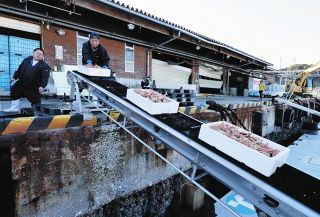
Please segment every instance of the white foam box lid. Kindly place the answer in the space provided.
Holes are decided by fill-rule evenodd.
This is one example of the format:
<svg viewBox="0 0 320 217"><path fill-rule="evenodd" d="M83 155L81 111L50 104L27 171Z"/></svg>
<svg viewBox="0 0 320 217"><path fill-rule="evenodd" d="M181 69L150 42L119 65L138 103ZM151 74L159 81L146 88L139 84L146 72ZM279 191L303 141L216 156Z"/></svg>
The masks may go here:
<svg viewBox="0 0 320 217"><path fill-rule="evenodd" d="M150 114L154 115L155 114L173 113L177 113L179 105L179 102L176 101L169 98L170 102L160 103L156 103L142 96L134 91L136 89L127 89L127 93L126 98L135 104L139 107L144 110Z"/></svg>
<svg viewBox="0 0 320 217"><path fill-rule="evenodd" d="M82 65L78 65L77 70L77 71L81 73L89 76L102 77L110 77L111 70L110 69L100 68L90 68Z"/></svg>
<svg viewBox="0 0 320 217"><path fill-rule="evenodd" d="M211 123L201 125L199 136L198 138L221 151L227 155L243 163L249 167L264 175L268 177L272 175L276 171L277 167L281 167L286 161L289 155L290 149L273 142L243 129L233 125L224 121L217 122ZM272 148L279 150L279 153L272 157L267 156L263 154L258 151L251 148L232 139L225 135L210 128L212 126L221 124L223 123L227 125L236 127L239 132L246 132L250 133L252 137L255 137L259 139L265 144Z"/></svg>

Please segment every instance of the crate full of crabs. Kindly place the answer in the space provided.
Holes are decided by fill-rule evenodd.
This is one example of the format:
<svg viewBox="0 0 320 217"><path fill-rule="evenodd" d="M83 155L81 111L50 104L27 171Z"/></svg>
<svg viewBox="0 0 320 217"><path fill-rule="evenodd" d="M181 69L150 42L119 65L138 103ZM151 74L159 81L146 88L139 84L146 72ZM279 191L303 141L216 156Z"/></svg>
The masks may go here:
<svg viewBox="0 0 320 217"><path fill-rule="evenodd" d="M227 155L243 163L249 167L266 176L270 176L276 171L277 167L281 167L286 161L289 155L290 149L273 142L250 132L224 121L214 122L215 123L202 124L199 133L199 139L218 149Z"/></svg>
<svg viewBox="0 0 320 217"><path fill-rule="evenodd" d="M175 101L176 100L171 99L165 95L159 93L153 90L149 89L128 89L127 92L126 98L132 102L136 105L150 114L154 115L155 114L172 113L176 113L178 112L179 102Z"/></svg>

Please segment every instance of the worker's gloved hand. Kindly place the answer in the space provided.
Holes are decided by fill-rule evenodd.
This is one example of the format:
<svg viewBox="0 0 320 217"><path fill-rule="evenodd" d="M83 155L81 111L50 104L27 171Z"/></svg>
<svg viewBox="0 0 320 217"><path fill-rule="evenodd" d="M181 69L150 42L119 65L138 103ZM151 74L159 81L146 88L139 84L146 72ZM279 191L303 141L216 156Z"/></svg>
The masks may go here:
<svg viewBox="0 0 320 217"><path fill-rule="evenodd" d="M11 78L9 82L10 84L16 80L17 79Z"/></svg>
<svg viewBox="0 0 320 217"><path fill-rule="evenodd" d="M44 90L44 88L43 87L39 87L39 93L42 94Z"/></svg>
<svg viewBox="0 0 320 217"><path fill-rule="evenodd" d="M87 60L87 62L86 66L92 68L93 67L92 64L92 60Z"/></svg>

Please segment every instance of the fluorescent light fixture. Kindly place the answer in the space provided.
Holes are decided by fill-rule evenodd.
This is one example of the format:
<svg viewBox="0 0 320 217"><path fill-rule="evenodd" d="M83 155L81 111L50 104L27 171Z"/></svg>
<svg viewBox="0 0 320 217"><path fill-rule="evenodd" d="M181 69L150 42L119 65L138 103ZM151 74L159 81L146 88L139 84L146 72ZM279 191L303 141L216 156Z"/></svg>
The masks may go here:
<svg viewBox="0 0 320 217"><path fill-rule="evenodd" d="M131 23L127 24L127 26L129 30L133 30L135 27L135 25Z"/></svg>
<svg viewBox="0 0 320 217"><path fill-rule="evenodd" d="M57 30L57 34L60 36L64 36L65 34L65 30L60 28Z"/></svg>

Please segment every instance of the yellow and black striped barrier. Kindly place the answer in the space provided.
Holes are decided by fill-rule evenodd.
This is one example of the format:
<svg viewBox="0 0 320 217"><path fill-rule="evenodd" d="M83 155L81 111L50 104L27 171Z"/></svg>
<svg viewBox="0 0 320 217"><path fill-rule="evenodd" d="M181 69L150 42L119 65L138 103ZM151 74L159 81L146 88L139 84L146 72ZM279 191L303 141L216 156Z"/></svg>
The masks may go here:
<svg viewBox="0 0 320 217"><path fill-rule="evenodd" d="M201 113L205 112L207 108L207 106L186 106L184 107L179 107L178 111L182 113L188 114Z"/></svg>
<svg viewBox="0 0 320 217"><path fill-rule="evenodd" d="M205 112L208 106L187 106L183 107L179 107L178 111L182 113L188 114L201 113ZM120 112L116 111L110 111L109 114L111 117L112 119L110 119L109 118L109 123L110 121L111 123L113 118L114 120L119 121L123 121L124 117Z"/></svg>
<svg viewBox="0 0 320 217"><path fill-rule="evenodd" d="M30 131L47 130L61 128L66 128L80 126L90 126L97 125L97 120L96 116L92 116L91 118L84 120L83 115L79 114L74 115L65 115L49 116L29 117L7 118L0 118L0 135L5 135L17 133L22 133Z"/></svg>
<svg viewBox="0 0 320 217"><path fill-rule="evenodd" d="M224 104L223 107L232 109L247 108L254 107L258 107L266 105L267 106L271 106L272 104L272 102L270 101L266 101L264 102L253 102L237 104Z"/></svg>
<svg viewBox="0 0 320 217"><path fill-rule="evenodd" d="M118 121L123 121L124 119L124 117L120 112L116 111L111 111L110 110L109 115L112 119L109 118L109 122L113 122L112 118L113 119L115 119L113 120L120 122Z"/></svg>

